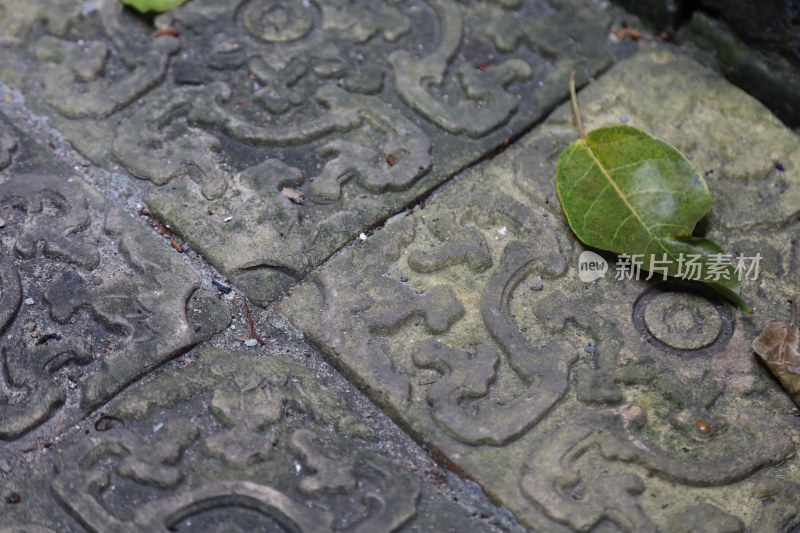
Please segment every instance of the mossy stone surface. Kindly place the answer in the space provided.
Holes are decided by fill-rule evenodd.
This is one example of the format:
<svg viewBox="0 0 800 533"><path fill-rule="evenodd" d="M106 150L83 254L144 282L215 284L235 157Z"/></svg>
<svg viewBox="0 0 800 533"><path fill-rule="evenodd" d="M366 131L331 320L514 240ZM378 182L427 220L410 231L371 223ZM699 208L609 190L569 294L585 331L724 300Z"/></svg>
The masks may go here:
<svg viewBox="0 0 800 533"><path fill-rule="evenodd" d="M785 301L800 290L796 237L800 231L800 142L765 107L699 64L658 47L620 63L579 94L587 129L623 122L645 129L680 148L706 177L715 205L701 230L732 253L762 257L757 280L745 279L743 293L757 310L748 316L696 286L617 278L612 256L607 276L589 284L577 278L578 257L584 249L568 228L555 193L555 167L559 154L576 136L571 111L567 105L484 168L468 174L426 206L332 259L279 307L300 330L416 438L434 450L457 471L481 484L488 494L536 531L580 530L669 531L687 524L702 530L779 530L789 525L797 495L777 490L798 483L796 407L757 361L749 346L764 324L785 312Z"/></svg>

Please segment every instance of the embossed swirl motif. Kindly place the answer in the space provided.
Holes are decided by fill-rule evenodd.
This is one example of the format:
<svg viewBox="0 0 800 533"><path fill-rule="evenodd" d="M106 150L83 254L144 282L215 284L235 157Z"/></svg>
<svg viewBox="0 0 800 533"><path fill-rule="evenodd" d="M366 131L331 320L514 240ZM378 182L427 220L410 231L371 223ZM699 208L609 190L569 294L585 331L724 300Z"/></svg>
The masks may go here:
<svg viewBox="0 0 800 533"><path fill-rule="evenodd" d="M77 387L81 394L79 409L68 409L68 418L78 417L110 398L134 380L224 326L224 316L212 310L208 322L188 324L198 305L213 306L215 301L202 297L196 276L179 260L151 244L152 236L142 227L130 224L129 219L111 207L102 218L103 204L76 184L54 175L13 175L0 186L0 216L5 222L4 235L14 242L8 255L0 250L0 350L3 393L0 398L0 439L14 439L52 417L67 400L67 392ZM70 369L80 366L85 378L77 382ZM99 285L88 280L102 280L98 274L112 278ZM109 250L104 260L97 247Z"/></svg>
<svg viewBox="0 0 800 533"><path fill-rule="evenodd" d="M35 37L30 48L38 66L30 89L62 132L89 158L103 165L119 164L133 176L151 182L144 199L149 208L242 289L254 302L266 305L349 240L436 185L540 116L561 97L554 89L577 63L589 73L606 67L612 58L605 36L605 15L582 5L579 9L544 0L464 4L453 0L401 3L385 1L319 0L307 1L243 0L233 9L192 1L169 13L181 34L152 37L147 29L127 15L118 1L104 0L93 13L63 22L66 31ZM293 187L304 192L304 203L300 207L279 194L286 181L249 179L265 166L291 169ZM572 34L598 39L598 46L572 49L557 44ZM556 22L565 28L558 36L545 30Z"/></svg>

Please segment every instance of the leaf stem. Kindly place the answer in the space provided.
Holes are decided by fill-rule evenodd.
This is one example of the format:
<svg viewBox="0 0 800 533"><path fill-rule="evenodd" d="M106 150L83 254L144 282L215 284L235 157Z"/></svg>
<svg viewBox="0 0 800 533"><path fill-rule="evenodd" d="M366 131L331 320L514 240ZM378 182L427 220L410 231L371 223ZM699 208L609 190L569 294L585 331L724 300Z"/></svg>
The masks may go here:
<svg viewBox="0 0 800 533"><path fill-rule="evenodd" d="M578 104L576 89L576 71L572 70L570 78L570 91L572 107L573 111L576 121L578 132L581 139L585 138L585 133L583 127L582 121Z"/></svg>

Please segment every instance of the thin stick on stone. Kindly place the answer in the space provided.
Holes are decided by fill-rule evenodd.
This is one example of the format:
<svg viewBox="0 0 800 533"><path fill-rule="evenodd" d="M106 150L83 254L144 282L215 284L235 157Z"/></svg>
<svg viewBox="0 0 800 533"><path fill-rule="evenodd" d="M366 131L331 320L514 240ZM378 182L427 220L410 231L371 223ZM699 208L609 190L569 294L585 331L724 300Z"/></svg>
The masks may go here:
<svg viewBox="0 0 800 533"><path fill-rule="evenodd" d="M576 71L572 70L570 78L570 91L572 107L573 111L576 121L578 132L581 139L585 138L585 134L579 109L576 90Z"/></svg>

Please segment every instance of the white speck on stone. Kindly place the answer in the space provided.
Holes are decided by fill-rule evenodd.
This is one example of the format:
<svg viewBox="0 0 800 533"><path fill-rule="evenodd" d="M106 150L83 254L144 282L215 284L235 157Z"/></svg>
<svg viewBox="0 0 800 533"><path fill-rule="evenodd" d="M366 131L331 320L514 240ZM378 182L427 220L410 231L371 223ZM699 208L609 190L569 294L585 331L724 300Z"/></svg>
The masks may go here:
<svg viewBox="0 0 800 533"><path fill-rule="evenodd" d="M359 239L363 241L367 240L367 235L365 233L361 233L359 236Z"/></svg>
<svg viewBox="0 0 800 533"><path fill-rule="evenodd" d="M296 463L295 466L296 473L300 473L302 469L301 465L298 463Z"/></svg>
<svg viewBox="0 0 800 533"><path fill-rule="evenodd" d="M27 305L34 305L35 303L33 299L34 298L29 297L25 299L24 302Z"/></svg>
<svg viewBox="0 0 800 533"><path fill-rule="evenodd" d="M245 341L244 344L249 347L253 347L257 345L258 343L259 342L255 339L249 339Z"/></svg>
<svg viewBox="0 0 800 533"><path fill-rule="evenodd" d="M160 423L156 423L153 427L153 431L156 432L163 428L164 425L163 422L158 422Z"/></svg>
<svg viewBox="0 0 800 533"><path fill-rule="evenodd" d="M233 218L232 216L228 216L224 218L223 221L227 223L228 222L230 222Z"/></svg>
<svg viewBox="0 0 800 533"><path fill-rule="evenodd" d="M505 235L507 231L507 228L508 227L504 226L499 229L498 228L498 233L502 236L504 236Z"/></svg>

